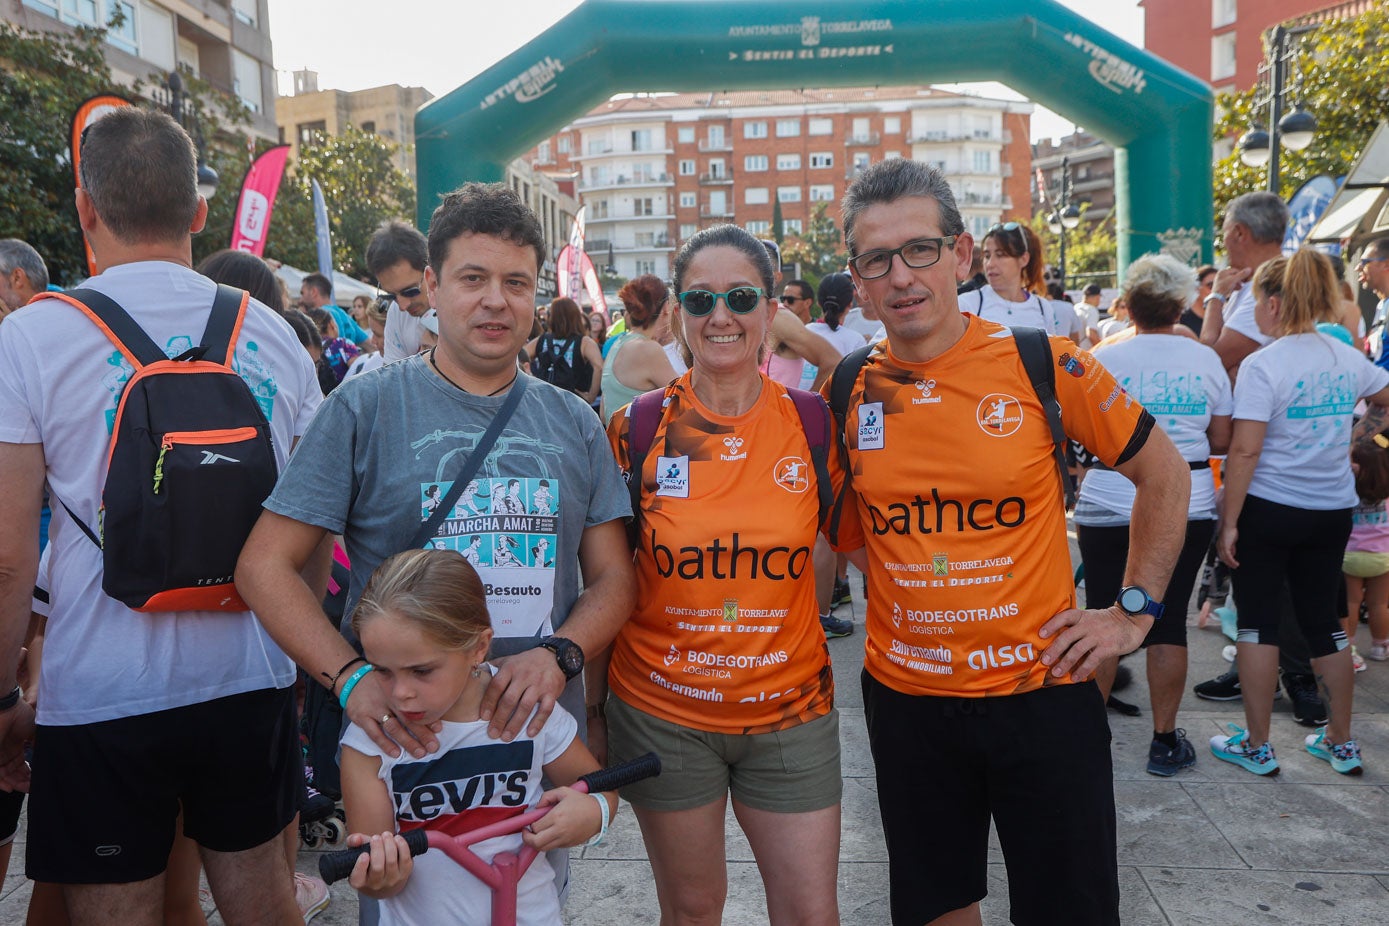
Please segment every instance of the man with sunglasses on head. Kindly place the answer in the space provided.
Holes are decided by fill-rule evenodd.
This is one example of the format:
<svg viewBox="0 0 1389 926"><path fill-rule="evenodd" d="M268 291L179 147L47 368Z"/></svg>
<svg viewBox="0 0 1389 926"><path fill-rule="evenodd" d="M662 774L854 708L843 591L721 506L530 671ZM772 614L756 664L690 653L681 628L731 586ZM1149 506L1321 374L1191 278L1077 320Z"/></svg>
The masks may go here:
<svg viewBox="0 0 1389 926"><path fill-rule="evenodd" d="M1145 589L1165 589L1184 537L1189 471L1169 438L1098 363L1063 336L1047 338L1065 432L1135 483L1138 499L1123 592L1110 608L1077 609L1053 435L1010 328L962 312L955 286L967 274L974 245L941 172L911 160L891 159L872 166L854 181L843 198L844 236L859 297L878 312L888 334L845 383L841 372L828 389L840 427L849 476L831 541L869 576L863 685L865 713L889 858L891 916L894 924L978 925L987 883L990 818L995 821L1008 871L1012 922L1022 925L1119 923L1115 809L1107 717L1093 674L1104 659L1137 649L1162 606Z"/></svg>
<svg viewBox="0 0 1389 926"><path fill-rule="evenodd" d="M368 270L376 280L384 301L389 301L383 344L383 359L387 363L417 354L420 349L420 337L424 327L420 319L430 310L430 300L424 288L425 269L428 263L428 249L426 237L413 227L399 220L384 222L373 234L366 249L365 260Z"/></svg>

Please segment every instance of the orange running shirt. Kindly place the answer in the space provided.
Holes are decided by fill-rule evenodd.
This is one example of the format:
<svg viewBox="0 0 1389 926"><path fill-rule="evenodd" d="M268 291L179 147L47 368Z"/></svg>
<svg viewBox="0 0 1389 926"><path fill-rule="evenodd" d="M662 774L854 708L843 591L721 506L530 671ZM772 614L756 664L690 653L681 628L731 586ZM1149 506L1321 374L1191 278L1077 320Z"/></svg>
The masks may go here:
<svg viewBox="0 0 1389 926"><path fill-rule="evenodd" d="M1044 646L1037 632L1056 613L1075 606L1063 500L1048 422L1007 328L966 314L967 329L959 343L924 365L896 360L885 343L870 355L851 393L845 428L856 504L845 503L836 548L848 551L865 544L869 566L865 667L882 683L904 693L962 697L1013 694L1063 682L1048 674L1038 658ZM1126 460L1142 446L1154 421L1091 356L1066 338L1050 338L1065 432L1111 466Z"/></svg>
<svg viewBox="0 0 1389 926"><path fill-rule="evenodd" d="M703 731L740 734L781 730L827 714L833 706L833 681L827 645L818 621L812 553L817 533L818 500L816 476L797 410L783 387L763 376L762 392L750 411L737 417L718 416L696 399L688 373L666 389L667 407L645 460L637 558L637 608L614 642L609 674L610 690L628 704L668 721ZM608 431L619 466L628 469L629 407L612 418ZM829 468L837 491L844 477L833 452Z"/></svg>

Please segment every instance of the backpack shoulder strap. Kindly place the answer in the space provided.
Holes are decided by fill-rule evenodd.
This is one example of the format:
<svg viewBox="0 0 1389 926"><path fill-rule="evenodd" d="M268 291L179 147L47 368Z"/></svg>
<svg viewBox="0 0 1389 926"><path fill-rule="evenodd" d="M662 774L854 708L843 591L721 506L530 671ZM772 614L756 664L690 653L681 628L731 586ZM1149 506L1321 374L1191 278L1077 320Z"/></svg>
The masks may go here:
<svg viewBox="0 0 1389 926"><path fill-rule="evenodd" d="M829 536L832 542L837 542L840 522L851 470L849 463L845 432L848 406L854 386L875 345L868 344L844 356L836 367L831 377L829 406L833 417L833 438L845 470L844 490L835 498L830 515Z"/></svg>
<svg viewBox="0 0 1389 926"><path fill-rule="evenodd" d="M203 360L224 365L230 367L233 352L245 315L249 301L249 293L225 284L218 284L209 319L202 338Z"/></svg>
<svg viewBox="0 0 1389 926"><path fill-rule="evenodd" d="M83 312L121 352L136 370L147 365L168 359L166 355L129 314L116 302L98 291L88 288L77 288L54 296Z"/></svg>
<svg viewBox="0 0 1389 926"><path fill-rule="evenodd" d="M818 507L817 526L824 526L828 515L834 504L834 494L828 468L828 454L832 431L831 415L825 402L818 394L796 388L787 387L786 391L796 408L810 450L811 458L817 481Z"/></svg>
<svg viewBox="0 0 1389 926"><path fill-rule="evenodd" d="M642 475L644 462L651 448L665 408L665 388L659 388L639 395L633 400L629 411L628 440L628 487L632 510L629 535L635 549L642 489Z"/></svg>
<svg viewBox="0 0 1389 926"><path fill-rule="evenodd" d="M1062 410L1055 393L1055 375L1050 344L1046 333L1041 329L1019 326L1011 329L1024 368L1045 412L1053 441L1054 454L1068 507L1074 504L1075 495L1065 461L1064 450L1067 440L1061 417Z"/></svg>

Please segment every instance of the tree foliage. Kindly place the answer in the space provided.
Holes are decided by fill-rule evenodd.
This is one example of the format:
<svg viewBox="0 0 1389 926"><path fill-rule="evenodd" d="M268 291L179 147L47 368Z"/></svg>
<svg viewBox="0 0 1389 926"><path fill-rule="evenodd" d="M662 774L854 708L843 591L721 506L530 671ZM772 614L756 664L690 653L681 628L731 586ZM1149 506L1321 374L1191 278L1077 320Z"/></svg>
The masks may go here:
<svg viewBox="0 0 1389 926"><path fill-rule="evenodd" d="M828 274L846 269L848 257L837 222L828 215L829 202L819 201L812 206L810 221L796 240L783 249L783 262L788 263L799 263L801 270L801 276L814 286L818 287L819 280Z"/></svg>
<svg viewBox="0 0 1389 926"><path fill-rule="evenodd" d="M1347 174L1377 125L1389 114L1389 9L1377 4L1356 17L1330 21L1297 40L1300 50L1289 66L1287 104L1299 102L1317 118L1318 128L1311 145L1300 152L1282 149L1279 194L1287 200L1304 181L1323 173L1338 177ZM1216 103L1219 115L1213 133L1217 144L1233 142L1251 128L1268 129L1268 106L1255 107L1260 97L1268 95L1262 85L1242 92L1219 94ZM1267 168L1245 167L1235 150L1216 164L1214 190L1217 217L1230 200L1245 192L1267 189Z"/></svg>
<svg viewBox="0 0 1389 926"><path fill-rule="evenodd" d="M1087 203L1079 206L1081 221L1078 228L1066 231L1066 280L1064 285L1068 290L1082 287L1091 282L1097 282L1104 286L1116 286L1117 241L1114 231L1115 224L1113 212L1100 221L1089 221L1085 216L1091 206ZM1051 231L1048 226L1046 213L1040 213L1031 219L1031 226L1042 241L1046 262L1055 267L1060 267L1060 235Z"/></svg>

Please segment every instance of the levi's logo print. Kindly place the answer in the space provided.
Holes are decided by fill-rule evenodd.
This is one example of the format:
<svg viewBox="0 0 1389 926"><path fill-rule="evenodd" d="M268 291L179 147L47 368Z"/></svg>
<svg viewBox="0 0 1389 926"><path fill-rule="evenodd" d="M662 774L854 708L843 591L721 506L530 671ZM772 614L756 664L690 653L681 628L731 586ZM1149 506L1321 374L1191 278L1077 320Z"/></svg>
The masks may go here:
<svg viewBox="0 0 1389 926"><path fill-rule="evenodd" d="M518 814L526 808L527 786L534 758L534 742L528 740L454 749L429 762L400 764L390 770L390 789L396 817L403 832L422 827L456 835Z"/></svg>

